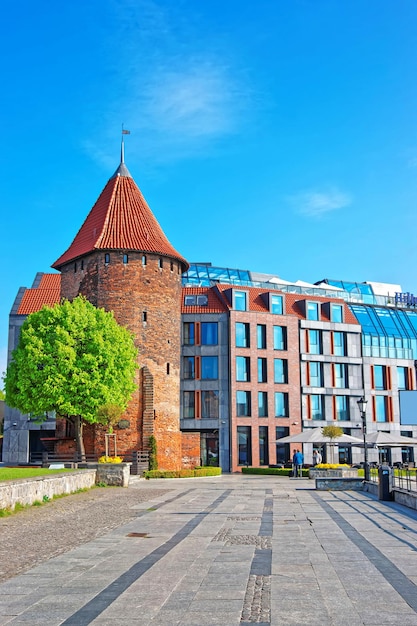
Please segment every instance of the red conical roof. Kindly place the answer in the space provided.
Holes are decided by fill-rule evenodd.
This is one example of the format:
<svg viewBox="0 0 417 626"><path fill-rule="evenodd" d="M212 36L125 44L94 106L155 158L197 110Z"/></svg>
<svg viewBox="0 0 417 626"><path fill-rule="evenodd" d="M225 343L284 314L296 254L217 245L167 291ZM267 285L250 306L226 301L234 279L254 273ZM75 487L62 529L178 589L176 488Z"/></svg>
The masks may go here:
<svg viewBox="0 0 417 626"><path fill-rule="evenodd" d="M179 260L186 270L189 264L173 247L168 240L126 167L122 162L112 178L108 182L67 251L52 265L53 269L58 269L67 263L96 250L115 250L138 251L157 254Z"/></svg>

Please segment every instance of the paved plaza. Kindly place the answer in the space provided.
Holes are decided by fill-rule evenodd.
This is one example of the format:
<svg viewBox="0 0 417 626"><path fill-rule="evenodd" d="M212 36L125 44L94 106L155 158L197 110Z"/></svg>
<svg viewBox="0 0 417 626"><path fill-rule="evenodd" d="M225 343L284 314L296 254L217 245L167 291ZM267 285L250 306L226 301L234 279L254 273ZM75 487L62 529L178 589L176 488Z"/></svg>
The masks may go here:
<svg viewBox="0 0 417 626"><path fill-rule="evenodd" d="M47 561L0 585L0 624L25 624L44 626L116 626L120 625L163 626L272 626L307 625L312 626L417 625L417 514L394 503L382 502L363 492L317 492L312 480L265 476L225 475L213 478L154 481L137 480L128 488L134 490L152 490L154 499L134 505L136 515L132 520L103 536ZM159 485L162 493L154 497Z"/></svg>

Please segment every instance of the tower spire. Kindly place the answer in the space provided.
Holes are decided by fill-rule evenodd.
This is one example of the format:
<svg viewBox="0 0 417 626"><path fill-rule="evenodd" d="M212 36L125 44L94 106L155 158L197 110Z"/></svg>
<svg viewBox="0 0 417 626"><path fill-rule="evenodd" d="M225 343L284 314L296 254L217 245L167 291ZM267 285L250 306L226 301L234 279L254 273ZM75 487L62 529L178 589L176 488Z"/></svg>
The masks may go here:
<svg viewBox="0 0 417 626"><path fill-rule="evenodd" d="M124 129L124 125L122 122L122 130L121 149L121 164L124 164L124 135L130 135L130 131Z"/></svg>

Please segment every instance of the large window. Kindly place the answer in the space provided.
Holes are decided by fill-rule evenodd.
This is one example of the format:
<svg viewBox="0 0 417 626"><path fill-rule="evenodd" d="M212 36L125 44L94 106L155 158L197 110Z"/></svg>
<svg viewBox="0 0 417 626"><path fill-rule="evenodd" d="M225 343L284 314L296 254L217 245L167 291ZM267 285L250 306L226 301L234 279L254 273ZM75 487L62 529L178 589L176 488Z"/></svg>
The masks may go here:
<svg viewBox="0 0 417 626"><path fill-rule="evenodd" d="M183 408L184 418L195 418L195 391L183 391Z"/></svg>
<svg viewBox="0 0 417 626"><path fill-rule="evenodd" d="M387 367L380 365L374 365L374 389L379 390L387 390Z"/></svg>
<svg viewBox="0 0 417 626"><path fill-rule="evenodd" d="M308 320L312 320L314 321L319 320L319 303L317 302L307 302L306 311L306 317Z"/></svg>
<svg viewBox="0 0 417 626"><path fill-rule="evenodd" d="M309 404L309 418L313 420L324 420L325 418L323 402L323 396L319 395L313 395L308 396Z"/></svg>
<svg viewBox="0 0 417 626"><path fill-rule="evenodd" d="M337 323L342 323L343 321L343 306L341 305L335 304L331 304L331 321Z"/></svg>
<svg viewBox="0 0 417 626"><path fill-rule="evenodd" d="M250 382L250 357L238 356L236 358L236 380L242 382Z"/></svg>
<svg viewBox="0 0 417 626"><path fill-rule="evenodd" d="M387 406L388 398L385 396L375 396L375 402L376 422L388 422L388 413Z"/></svg>
<svg viewBox="0 0 417 626"><path fill-rule="evenodd" d="M184 322L183 327L183 341L184 345L194 345L195 341L195 326L193 322Z"/></svg>
<svg viewBox="0 0 417 626"><path fill-rule="evenodd" d="M279 384L284 384L288 382L288 368L286 359L274 359L274 383Z"/></svg>
<svg viewBox="0 0 417 626"><path fill-rule="evenodd" d="M269 449L268 434L268 426L259 426L259 465L269 465L269 454L268 447Z"/></svg>
<svg viewBox="0 0 417 626"><path fill-rule="evenodd" d="M334 366L334 386L337 388L348 388L348 371L347 364L340 364L336 363Z"/></svg>
<svg viewBox="0 0 417 626"><path fill-rule="evenodd" d="M276 449L276 460L277 464L280 463L285 464L289 460L290 456L290 446L288 443L279 445L277 442ZM278 440L289 435L289 427L277 426L276 429L276 440Z"/></svg>
<svg viewBox="0 0 417 626"><path fill-rule="evenodd" d="M311 354L322 354L322 336L321 331L312 329L311 329L307 331L308 333L308 352Z"/></svg>
<svg viewBox="0 0 417 626"><path fill-rule="evenodd" d="M257 348L260 349L266 349L267 345L266 342L266 325L262 324L258 324L257 327Z"/></svg>
<svg viewBox="0 0 417 626"><path fill-rule="evenodd" d="M201 391L201 414L202 418L219 418L219 394L218 390L207 390L205 391Z"/></svg>
<svg viewBox="0 0 417 626"><path fill-rule="evenodd" d="M192 356L187 356L183 357L183 378L186 379L194 379L195 377L195 358Z"/></svg>
<svg viewBox="0 0 417 626"><path fill-rule="evenodd" d="M273 326L273 344L274 350L287 350L287 328L282 326Z"/></svg>
<svg viewBox="0 0 417 626"><path fill-rule="evenodd" d="M347 349L346 334L343 332L333 332L333 354L337 356L347 356Z"/></svg>
<svg viewBox="0 0 417 626"><path fill-rule="evenodd" d="M272 294L270 296L270 312L273 314L277 314L282 315L283 313L283 297L278 295Z"/></svg>
<svg viewBox="0 0 417 626"><path fill-rule="evenodd" d="M218 356L201 356L201 379L218 379Z"/></svg>
<svg viewBox="0 0 417 626"><path fill-rule="evenodd" d="M233 293L234 297L234 308L235 310L246 311L247 309L247 293L242 291L236 291L235 289Z"/></svg>
<svg viewBox="0 0 417 626"><path fill-rule="evenodd" d="M250 327L249 323L236 322L235 326L236 340L236 347L244 347L242 348L250 347Z"/></svg>
<svg viewBox="0 0 417 626"><path fill-rule="evenodd" d="M257 361L258 377L258 381L259 383L263 383L267 382L267 359L265 358L258 358Z"/></svg>
<svg viewBox="0 0 417 626"><path fill-rule="evenodd" d="M335 396L335 414L336 420L341 421L349 421L350 417L349 412L349 406L348 397L344 396Z"/></svg>
<svg viewBox="0 0 417 626"><path fill-rule="evenodd" d="M267 392L262 391L258 391L258 416L261 417L267 417L268 415L268 396Z"/></svg>
<svg viewBox="0 0 417 626"><path fill-rule="evenodd" d="M201 322L201 345L218 345L218 326L217 322Z"/></svg>
<svg viewBox="0 0 417 626"><path fill-rule="evenodd" d="M312 387L324 387L323 376L323 367L322 363L318 362L308 362L308 385Z"/></svg>
<svg viewBox="0 0 417 626"><path fill-rule="evenodd" d="M238 465L252 465L251 439L251 426L238 426L237 430L238 440Z"/></svg>
<svg viewBox="0 0 417 626"><path fill-rule="evenodd" d="M251 391L240 391L242 390L236 392L236 413L238 417L243 417L251 415Z"/></svg>
<svg viewBox="0 0 417 626"><path fill-rule="evenodd" d="M401 390L408 390L408 368L404 367L397 367L397 375L398 389Z"/></svg>
<svg viewBox="0 0 417 626"><path fill-rule="evenodd" d="M288 417L288 394L283 392L275 392L274 396L275 404L275 417Z"/></svg>

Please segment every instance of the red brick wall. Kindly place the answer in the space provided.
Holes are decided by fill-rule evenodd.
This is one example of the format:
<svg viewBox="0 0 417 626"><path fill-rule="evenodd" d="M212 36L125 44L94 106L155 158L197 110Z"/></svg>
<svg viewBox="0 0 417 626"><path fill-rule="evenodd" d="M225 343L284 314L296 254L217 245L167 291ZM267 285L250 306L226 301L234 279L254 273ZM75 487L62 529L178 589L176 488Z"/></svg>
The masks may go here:
<svg viewBox="0 0 417 626"><path fill-rule="evenodd" d="M181 267L178 261L163 257L163 268L159 267L159 255L147 254L147 265L142 265L142 253L128 252L128 263L123 263L123 253L116 251L110 252L110 262L105 264L105 252L101 251L90 255L84 259L84 266L81 270L81 262L71 263L62 268L61 296L70 299L82 292L94 305L114 312L116 320L134 333L136 345L139 351L139 363L142 369L137 376L138 390L134 394L123 419L130 420L130 429L117 431L118 445L121 454L147 448L147 440L152 433L156 436L159 468L164 469L176 469L181 467L181 434L179 428L180 344ZM102 436L97 432L96 448L102 450ZM142 317L146 313L146 322Z"/></svg>
<svg viewBox="0 0 417 626"><path fill-rule="evenodd" d="M241 471L238 460L237 426L251 426L252 448L252 466L259 466L259 426L268 426L269 456L269 463L274 464L276 460L276 426L282 426L289 427L289 434L301 433L300 373L299 364L299 333L298 329L299 321L294 315L278 315L253 311L230 311L231 397L231 472ZM252 415L248 417L237 417L236 412L236 389L252 391ZM250 323L250 348L235 348L235 321ZM250 382L236 382L236 355L250 357ZM275 391L288 393L289 417L275 418L274 395ZM274 358L287 359L288 369L288 384L274 384ZM273 350L273 329L274 325L287 327L287 351ZM268 395L268 417L258 417L257 402L257 391L266 391ZM267 359L267 383L257 383L257 361L258 357ZM257 349L257 324L265 324L267 329L267 349Z"/></svg>
<svg viewBox="0 0 417 626"><path fill-rule="evenodd" d="M200 457L200 433L188 433L184 432L182 435L182 461L183 467L189 468L193 468L200 465L201 460Z"/></svg>

